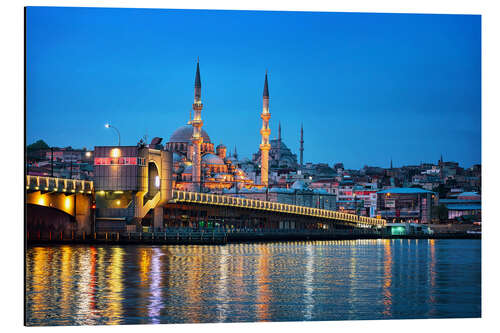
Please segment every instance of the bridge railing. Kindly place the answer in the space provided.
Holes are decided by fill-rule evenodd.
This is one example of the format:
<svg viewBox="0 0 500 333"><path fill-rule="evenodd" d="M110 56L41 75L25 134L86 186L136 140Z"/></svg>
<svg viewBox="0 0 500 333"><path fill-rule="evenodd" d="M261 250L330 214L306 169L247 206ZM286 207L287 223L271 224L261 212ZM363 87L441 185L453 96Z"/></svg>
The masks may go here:
<svg viewBox="0 0 500 333"><path fill-rule="evenodd" d="M363 226L383 226L387 223L384 219L380 219L362 216L341 212L322 209L267 201L236 197L221 195L173 190L173 199L184 202L189 202L214 205L220 205L279 212L286 213L291 213L300 215L311 216L328 219L344 221Z"/></svg>
<svg viewBox="0 0 500 333"><path fill-rule="evenodd" d="M70 193L85 193L90 194L93 190L93 181L85 180L70 179L54 177L38 176L30 175L26 175L26 187L28 190L41 191L59 192Z"/></svg>

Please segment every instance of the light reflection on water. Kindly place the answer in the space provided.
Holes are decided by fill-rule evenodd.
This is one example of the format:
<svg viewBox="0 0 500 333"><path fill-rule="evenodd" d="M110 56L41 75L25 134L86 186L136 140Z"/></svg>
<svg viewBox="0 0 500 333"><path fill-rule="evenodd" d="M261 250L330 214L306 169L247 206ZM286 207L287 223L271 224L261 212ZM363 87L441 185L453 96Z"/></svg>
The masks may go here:
<svg viewBox="0 0 500 333"><path fill-rule="evenodd" d="M480 317L481 244L480 240L358 240L354 241L328 241L255 244L234 244L219 246L44 246L28 248L26 259L26 319L28 325L72 325L268 321L335 320L410 318Z"/></svg>

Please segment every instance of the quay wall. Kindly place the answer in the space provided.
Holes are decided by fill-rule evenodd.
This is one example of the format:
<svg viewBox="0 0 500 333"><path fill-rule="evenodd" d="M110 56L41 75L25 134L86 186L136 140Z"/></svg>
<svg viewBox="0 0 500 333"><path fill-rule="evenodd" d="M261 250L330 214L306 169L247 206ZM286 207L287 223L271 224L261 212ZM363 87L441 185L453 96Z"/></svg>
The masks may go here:
<svg viewBox="0 0 500 333"><path fill-rule="evenodd" d="M421 234L403 235L396 235L363 231L345 232L289 231L234 231L230 232L224 231L174 230L163 232L107 232L87 233L71 232L71 234L62 232L47 234L27 234L27 245L48 244L160 244L218 244L252 242L294 241L313 240L345 240L368 239L481 239L481 234L453 233L437 233L430 235Z"/></svg>

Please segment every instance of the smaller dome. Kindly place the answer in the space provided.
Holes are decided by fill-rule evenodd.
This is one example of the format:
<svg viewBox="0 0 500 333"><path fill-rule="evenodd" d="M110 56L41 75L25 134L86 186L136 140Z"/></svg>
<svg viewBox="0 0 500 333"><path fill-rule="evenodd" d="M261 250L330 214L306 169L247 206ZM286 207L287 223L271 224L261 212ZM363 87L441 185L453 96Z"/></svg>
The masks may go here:
<svg viewBox="0 0 500 333"><path fill-rule="evenodd" d="M301 190L308 189L308 187L306 183L302 180L299 179L294 182L291 187L293 189L297 189Z"/></svg>
<svg viewBox="0 0 500 333"><path fill-rule="evenodd" d="M217 145L216 149L220 149L221 148L226 149L228 148L224 145L222 144L218 144L220 145Z"/></svg>
<svg viewBox="0 0 500 333"><path fill-rule="evenodd" d="M214 154L210 154L206 154L203 156L202 157L202 162L209 164L218 165L224 165L224 161L218 156Z"/></svg>

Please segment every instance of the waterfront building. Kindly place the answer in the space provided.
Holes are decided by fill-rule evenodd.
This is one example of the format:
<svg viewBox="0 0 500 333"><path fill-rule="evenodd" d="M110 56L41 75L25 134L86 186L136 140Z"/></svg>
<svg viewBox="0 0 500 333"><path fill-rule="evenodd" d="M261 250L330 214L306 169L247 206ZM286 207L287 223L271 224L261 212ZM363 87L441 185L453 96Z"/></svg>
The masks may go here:
<svg viewBox="0 0 500 333"><path fill-rule="evenodd" d="M450 198L440 199L438 203L445 205L448 211L448 219L451 220L467 221L476 222L481 220L481 196L476 192L463 192L451 195Z"/></svg>
<svg viewBox="0 0 500 333"><path fill-rule="evenodd" d="M431 191L418 188L391 188L383 190L377 192L377 215L381 216L389 222L405 222L430 223L431 219L431 214L434 201L437 201L437 197L435 193Z"/></svg>
<svg viewBox="0 0 500 333"><path fill-rule="evenodd" d="M55 147L47 149L42 149L32 153L27 156L27 175L48 176L71 179L77 179L88 180L93 178L93 151L82 149L74 149L70 147L62 148Z"/></svg>
<svg viewBox="0 0 500 333"><path fill-rule="evenodd" d="M51 160L61 162L91 162L93 157L93 152L84 148L82 149L73 149L72 147L68 147L62 148L55 147L42 150L44 156L44 160Z"/></svg>
<svg viewBox="0 0 500 333"><path fill-rule="evenodd" d="M427 225L416 223L407 223L403 222L401 223L387 223L384 227L385 231L394 236L415 235L423 234L427 235L431 235L435 232Z"/></svg>
<svg viewBox="0 0 500 333"><path fill-rule="evenodd" d="M302 180L297 180L288 188L278 187L268 188L244 188L236 192L235 189L224 190L222 194L259 200L263 200L301 206L331 210L337 210L336 195L329 193L323 189L314 189L309 187L306 181Z"/></svg>

